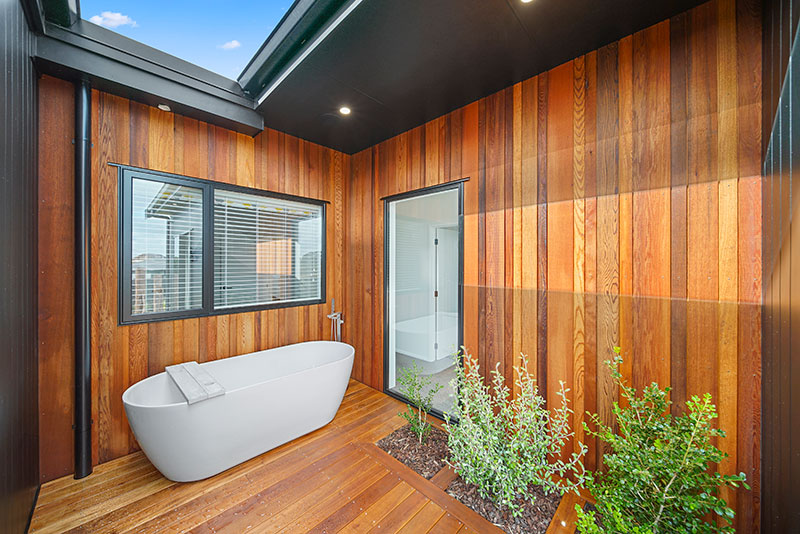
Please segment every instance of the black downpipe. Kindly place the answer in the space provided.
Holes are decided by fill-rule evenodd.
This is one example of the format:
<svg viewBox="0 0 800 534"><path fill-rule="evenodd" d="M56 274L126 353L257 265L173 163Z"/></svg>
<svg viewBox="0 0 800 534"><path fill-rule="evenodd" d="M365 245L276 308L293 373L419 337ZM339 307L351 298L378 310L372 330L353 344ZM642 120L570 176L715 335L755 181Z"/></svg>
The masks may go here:
<svg viewBox="0 0 800 534"><path fill-rule="evenodd" d="M76 231L75 330L75 464L74 475L76 479L84 478L92 473L91 432L91 322L90 312L91 204L91 87L89 81L83 79L76 85L75 114L75 227Z"/></svg>

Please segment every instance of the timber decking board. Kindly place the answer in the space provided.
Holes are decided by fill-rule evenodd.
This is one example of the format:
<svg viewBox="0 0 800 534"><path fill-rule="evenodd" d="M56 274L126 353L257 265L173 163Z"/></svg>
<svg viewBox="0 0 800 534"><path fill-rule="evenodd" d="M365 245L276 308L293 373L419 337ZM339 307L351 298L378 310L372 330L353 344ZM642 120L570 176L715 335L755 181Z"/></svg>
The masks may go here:
<svg viewBox="0 0 800 534"><path fill-rule="evenodd" d="M443 491L456 475L446 467L429 482L377 447L373 442L405 424L396 413L403 407L400 402L351 380L340 410L329 425L270 451L211 478L191 483L175 483L164 478L139 451L101 465L90 477L80 480L65 477L44 484L30 529L31 534L128 532L132 533L289 532L433 532L438 533L473 532L489 533L502 531ZM564 530L559 521L571 512L559 511L558 528L552 527L547 532L572 532L575 528ZM565 500L569 506L586 501L574 495Z"/></svg>

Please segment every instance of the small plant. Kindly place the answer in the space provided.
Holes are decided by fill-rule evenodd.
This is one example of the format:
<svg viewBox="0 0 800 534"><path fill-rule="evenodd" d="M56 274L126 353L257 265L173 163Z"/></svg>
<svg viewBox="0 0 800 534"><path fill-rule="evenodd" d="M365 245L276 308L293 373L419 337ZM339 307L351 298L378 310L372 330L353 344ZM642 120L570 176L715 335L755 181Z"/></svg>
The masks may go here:
<svg viewBox="0 0 800 534"><path fill-rule="evenodd" d="M433 397L444 387L440 384L433 382L430 377L422 375L416 363L410 368L405 368L401 371L398 381L401 387L400 393L419 408L415 411L411 405L406 405L407 410L398 414L407 420L412 430L417 436L420 444L422 444L426 435L430 430L431 426L427 419L428 412L432 409Z"/></svg>
<svg viewBox="0 0 800 534"><path fill-rule="evenodd" d="M609 444L612 452L604 456L606 473L587 475L587 487L597 499L597 513L584 511L577 506L579 530L583 533L618 533L655 534L679 532L709 533L718 532L733 533L732 520L735 514L719 496L719 487L726 486L736 488L741 484L748 489L744 474L724 475L709 470L728 456L713 445L713 438L726 436L724 431L711 427L717 415L710 393L701 397L693 396L687 403L687 413L677 417L670 415L669 388L661 389L655 382L644 388L640 397L634 388L626 386L618 369L622 360L616 347L617 357L606 362L623 398L627 400L628 406L622 409L615 401L613 411L619 430L619 435L595 414L588 414L597 430L593 431L585 424L586 432ZM705 519L712 516L717 516L710 521Z"/></svg>
<svg viewBox="0 0 800 534"><path fill-rule="evenodd" d="M459 423L447 423L450 464L465 481L476 486L481 496L509 509L515 517L523 513L518 499L533 503L532 485L540 485L546 493L572 491L583 483L584 470L582 461L587 449L582 443L578 443L578 452L573 452L566 461L562 460L562 449L571 442L574 433L570 430L569 419L573 411L569 408L563 381L558 395L562 403L550 413L543 398L539 395L536 382L527 371L527 357L523 354L521 366L514 369L518 394L514 399L498 368L492 371L492 386L486 385L480 373L477 360L466 353L464 365L457 368L454 385L459 401L453 416Z"/></svg>

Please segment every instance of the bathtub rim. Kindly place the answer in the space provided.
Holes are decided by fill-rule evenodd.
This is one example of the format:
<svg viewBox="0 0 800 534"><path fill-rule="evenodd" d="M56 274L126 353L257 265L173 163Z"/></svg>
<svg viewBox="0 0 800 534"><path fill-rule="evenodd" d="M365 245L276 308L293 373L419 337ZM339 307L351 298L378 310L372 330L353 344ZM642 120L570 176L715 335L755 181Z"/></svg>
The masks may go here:
<svg viewBox="0 0 800 534"><path fill-rule="evenodd" d="M266 349L215 360L211 360L214 362L246 357L261 352L299 345L314 343L319 343L345 345L350 348L350 353L344 357L318 366L302 369L297 371L230 390L226 390L225 394L203 402L211 401L215 399L222 398L231 393L243 391L261 385L266 384L302 373L314 369L322 369L334 365L352 358L354 358L355 348L348 343L326 340L314 340L284 345L270 349ZM132 402L128 399L130 391L137 386L166 374L166 370L139 381L131 385L123 392L122 396L123 406L130 406L139 409L161 409L171 407L186 406L190 406L186 400L180 402L154 405L144 405Z"/></svg>

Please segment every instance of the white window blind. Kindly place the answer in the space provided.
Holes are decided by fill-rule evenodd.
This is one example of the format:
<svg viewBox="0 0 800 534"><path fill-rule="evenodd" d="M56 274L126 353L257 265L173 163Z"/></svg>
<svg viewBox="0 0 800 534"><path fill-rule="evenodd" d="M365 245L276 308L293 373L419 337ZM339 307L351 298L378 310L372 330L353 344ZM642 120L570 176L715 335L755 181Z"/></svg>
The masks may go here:
<svg viewBox="0 0 800 534"><path fill-rule="evenodd" d="M430 271L429 260L432 238L427 224L411 218L397 215L394 234L397 266L395 271L396 291L421 291L429 286Z"/></svg>
<svg viewBox="0 0 800 534"><path fill-rule="evenodd" d="M226 190L218 189L214 191L214 305L215 309L309 301L321 299L323 207L319 205Z"/></svg>
<svg viewBox="0 0 800 534"><path fill-rule="evenodd" d="M164 313L202 308L203 189L149 180L132 178L131 263L131 315Z"/></svg>

